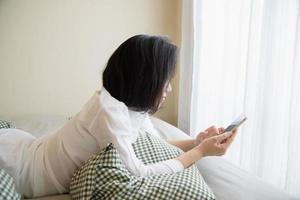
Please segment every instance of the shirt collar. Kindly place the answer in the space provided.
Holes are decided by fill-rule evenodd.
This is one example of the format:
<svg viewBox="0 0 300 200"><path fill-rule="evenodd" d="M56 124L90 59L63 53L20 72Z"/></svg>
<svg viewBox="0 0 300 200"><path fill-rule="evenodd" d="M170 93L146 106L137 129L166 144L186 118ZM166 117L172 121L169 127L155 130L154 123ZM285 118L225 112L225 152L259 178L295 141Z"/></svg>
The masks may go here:
<svg viewBox="0 0 300 200"><path fill-rule="evenodd" d="M142 126L143 125L145 120L148 115L147 113L134 111L129 109L128 112L129 114L132 127L133 130L139 130Z"/></svg>

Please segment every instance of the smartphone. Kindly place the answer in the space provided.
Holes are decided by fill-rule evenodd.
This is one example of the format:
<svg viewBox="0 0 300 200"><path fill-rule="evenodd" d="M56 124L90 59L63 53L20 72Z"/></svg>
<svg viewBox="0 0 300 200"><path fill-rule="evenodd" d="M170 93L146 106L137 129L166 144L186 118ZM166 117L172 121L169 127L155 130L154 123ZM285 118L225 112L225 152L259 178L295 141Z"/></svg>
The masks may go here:
<svg viewBox="0 0 300 200"><path fill-rule="evenodd" d="M246 121L247 118L243 115L241 115L233 121L224 131L225 132L233 131L234 130L238 128L242 123Z"/></svg>

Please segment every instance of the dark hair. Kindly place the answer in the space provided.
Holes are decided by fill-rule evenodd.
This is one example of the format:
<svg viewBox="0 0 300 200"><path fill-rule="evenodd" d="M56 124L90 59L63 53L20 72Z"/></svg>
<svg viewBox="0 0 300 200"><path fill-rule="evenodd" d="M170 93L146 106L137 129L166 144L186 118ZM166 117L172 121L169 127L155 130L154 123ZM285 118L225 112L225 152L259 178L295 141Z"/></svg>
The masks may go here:
<svg viewBox="0 0 300 200"><path fill-rule="evenodd" d="M131 109L137 111L143 111L151 113L155 113L159 107L160 100L162 96L165 84L172 78L175 73L175 69L177 58L177 47L169 42L168 38L156 36L137 35L130 38L120 45L117 49L111 56L103 73L103 86L113 97L127 105Z"/></svg>

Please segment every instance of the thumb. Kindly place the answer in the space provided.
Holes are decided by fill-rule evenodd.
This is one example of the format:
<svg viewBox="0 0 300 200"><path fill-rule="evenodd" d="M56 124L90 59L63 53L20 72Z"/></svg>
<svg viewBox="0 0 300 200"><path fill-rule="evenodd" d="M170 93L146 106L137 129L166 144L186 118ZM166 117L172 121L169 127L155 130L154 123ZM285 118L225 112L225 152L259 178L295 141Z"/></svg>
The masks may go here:
<svg viewBox="0 0 300 200"><path fill-rule="evenodd" d="M225 129L226 128L220 127L217 129L219 130L219 134L224 133Z"/></svg>
<svg viewBox="0 0 300 200"><path fill-rule="evenodd" d="M221 142L226 139L230 137L233 133L231 132L227 132L220 134L216 136L215 136L218 142Z"/></svg>

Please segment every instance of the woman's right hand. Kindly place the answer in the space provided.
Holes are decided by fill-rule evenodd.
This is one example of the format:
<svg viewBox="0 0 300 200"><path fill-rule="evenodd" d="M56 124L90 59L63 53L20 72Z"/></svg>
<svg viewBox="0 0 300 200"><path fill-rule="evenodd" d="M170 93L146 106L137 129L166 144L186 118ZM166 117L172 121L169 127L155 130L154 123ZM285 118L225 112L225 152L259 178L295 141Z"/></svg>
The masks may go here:
<svg viewBox="0 0 300 200"><path fill-rule="evenodd" d="M232 142L236 134L236 130L232 132L228 132L217 135L204 139L199 145L175 158L180 161L185 168L189 167L190 166L203 157L208 156L219 156L225 154L226 151Z"/></svg>
<svg viewBox="0 0 300 200"><path fill-rule="evenodd" d="M203 156L219 156L224 155L230 145L234 139L237 133L237 130L235 130L231 132L227 132L208 138L207 138L201 142L202 143L195 147L196 148L201 152Z"/></svg>

